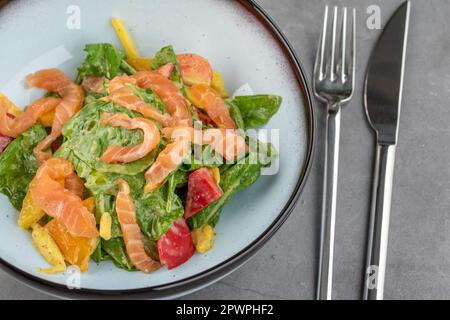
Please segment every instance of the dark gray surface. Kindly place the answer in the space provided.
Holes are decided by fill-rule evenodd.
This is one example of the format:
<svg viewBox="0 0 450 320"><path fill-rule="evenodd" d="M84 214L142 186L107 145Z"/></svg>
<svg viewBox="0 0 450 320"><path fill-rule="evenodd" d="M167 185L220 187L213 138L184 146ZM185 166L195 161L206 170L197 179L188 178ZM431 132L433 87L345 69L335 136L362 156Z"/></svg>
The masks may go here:
<svg viewBox="0 0 450 320"><path fill-rule="evenodd" d="M412 0L410 35L407 57L403 107L401 116L392 208L389 251L385 293L385 299L450 299L450 171L448 163L450 152L449 144L450 96L450 0ZM349 0L345 1L305 0L259 0L283 30L293 45L307 72L311 74L322 18L323 8L326 3L357 7L357 85L355 99L343 109L342 119L340 167L338 196L333 299L358 299L361 291L371 179L373 148L373 136L367 124L362 104L363 80L368 57L380 31L366 28L366 10L369 5L380 5L383 24L402 0ZM315 162L305 189L295 210L287 222L266 246L247 264L223 280L185 298L194 299L313 299L316 272L322 157L321 145L323 125L319 122L318 130L319 142ZM45 299L50 297L29 288L0 273L0 299ZM318 106L318 118L323 119L323 108Z"/></svg>

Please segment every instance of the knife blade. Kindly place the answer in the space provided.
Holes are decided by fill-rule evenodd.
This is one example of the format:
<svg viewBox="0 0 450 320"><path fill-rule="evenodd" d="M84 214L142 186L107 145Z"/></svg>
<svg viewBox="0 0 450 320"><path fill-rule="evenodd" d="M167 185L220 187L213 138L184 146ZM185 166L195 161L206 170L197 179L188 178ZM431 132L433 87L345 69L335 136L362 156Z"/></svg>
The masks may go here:
<svg viewBox="0 0 450 320"><path fill-rule="evenodd" d="M409 21L410 3L408 0L402 4L393 15L385 27L371 56L365 82L365 105L367 116L373 128L378 134L377 138L380 143L392 144L396 144L398 132L398 127L401 105L403 80Z"/></svg>
<svg viewBox="0 0 450 320"><path fill-rule="evenodd" d="M402 98L402 93L410 11L410 2L406 0L396 11L386 25L372 53L366 77L364 93L364 101L367 117L369 122L376 133L376 148L374 166L371 205L369 219L366 264L364 280L364 286L363 299L370 300L383 300L387 254L389 225L395 156Z"/></svg>

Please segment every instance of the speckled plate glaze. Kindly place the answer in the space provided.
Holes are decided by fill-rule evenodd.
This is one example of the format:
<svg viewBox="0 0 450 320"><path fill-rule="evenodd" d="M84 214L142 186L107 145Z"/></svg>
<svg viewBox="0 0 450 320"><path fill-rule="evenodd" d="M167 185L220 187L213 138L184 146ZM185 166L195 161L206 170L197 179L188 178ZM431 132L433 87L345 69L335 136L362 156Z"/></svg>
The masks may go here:
<svg viewBox="0 0 450 320"><path fill-rule="evenodd" d="M89 271L80 278L81 289L69 290L66 286L70 274L47 276L37 272L36 267L46 265L33 246L29 235L16 225L17 213L4 195L0 196L0 256L2 269L25 283L51 294L67 298L90 297L94 298L103 297L170 298L188 293L210 284L227 275L245 262L268 240L287 218L305 181L313 150L314 125L310 93L300 64L284 36L266 13L252 1L186 0L116 0L76 1L77 7L71 7L75 2L68 0L52 0L44 1L19 0L11 2L4 1L0 13L0 42L7 45L7 50L3 50L4 57L0 62L0 90L21 106L38 97L40 92L26 90L23 86L23 78L28 73L42 68L57 67L74 76L77 68L84 58L83 48L86 43L107 42L120 46L110 23L111 16L124 19L142 54L151 55L164 45L172 44L177 52L195 52L207 57L213 66L223 74L229 92L248 82L256 93L271 93L283 96L283 106L267 127L280 129L279 170L277 175L261 177L256 184L236 195L223 211L214 248L205 255L196 254L188 263L170 271L165 268L149 275L138 272L128 272L115 268L111 262L91 263ZM67 28L68 17L79 10L81 17L80 29Z"/></svg>

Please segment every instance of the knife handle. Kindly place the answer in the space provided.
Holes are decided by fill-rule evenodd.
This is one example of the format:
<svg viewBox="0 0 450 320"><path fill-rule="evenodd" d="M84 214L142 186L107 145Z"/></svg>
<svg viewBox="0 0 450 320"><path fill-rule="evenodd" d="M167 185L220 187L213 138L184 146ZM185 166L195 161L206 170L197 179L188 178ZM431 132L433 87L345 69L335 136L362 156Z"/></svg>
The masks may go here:
<svg viewBox="0 0 450 320"><path fill-rule="evenodd" d="M383 299L387 254L388 236L392 190L396 145L377 144L375 157L371 204L368 235L366 264L364 280L364 285L363 300L381 300Z"/></svg>
<svg viewBox="0 0 450 320"><path fill-rule="evenodd" d="M322 204L321 229L319 264L316 299L320 300L330 300L332 292L333 258L336 210L337 183L338 171L339 149L340 128L341 112L339 103L328 107L328 112L326 120L326 137L325 150Z"/></svg>

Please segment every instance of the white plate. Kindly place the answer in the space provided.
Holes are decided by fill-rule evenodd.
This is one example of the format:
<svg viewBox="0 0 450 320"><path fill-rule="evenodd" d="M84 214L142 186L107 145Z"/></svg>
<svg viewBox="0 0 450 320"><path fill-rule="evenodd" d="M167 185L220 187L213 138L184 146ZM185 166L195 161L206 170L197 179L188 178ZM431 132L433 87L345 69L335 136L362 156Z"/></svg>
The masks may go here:
<svg viewBox="0 0 450 320"><path fill-rule="evenodd" d="M85 59L83 49L86 43L109 42L121 47L109 22L112 16L122 18L143 55L151 55L164 45L172 44L177 52L194 52L207 57L215 69L219 70L224 77L227 89L232 92L248 82L256 93L269 93L283 96L283 102L280 110L266 127L280 130L280 157L278 174L262 177L251 187L237 194L223 211L219 224L214 248L205 255L196 254L190 261L171 271L163 268L149 275L138 272L127 272L116 268L110 261L97 265L91 261L89 271L80 277L81 289L75 293L124 293L141 292L150 297L160 297L183 293L217 280L241 264L268 239L286 218L304 181L312 150L313 125L311 104L300 66L276 29L253 3L215 0L151 0L112 0L82 1L59 0L37 1L19 0L5 5L0 11L0 42L5 45L0 63L0 90L22 107L42 93L24 89L22 81L26 74L43 68L58 67L72 76L76 75L76 67ZM38 272L35 268L47 265L34 248L29 235L17 226L17 213L4 195L0 195L0 256L4 269L30 284L54 293L68 295L65 285L73 279L67 274L47 276ZM80 18L80 29L77 28L77 13Z"/></svg>

